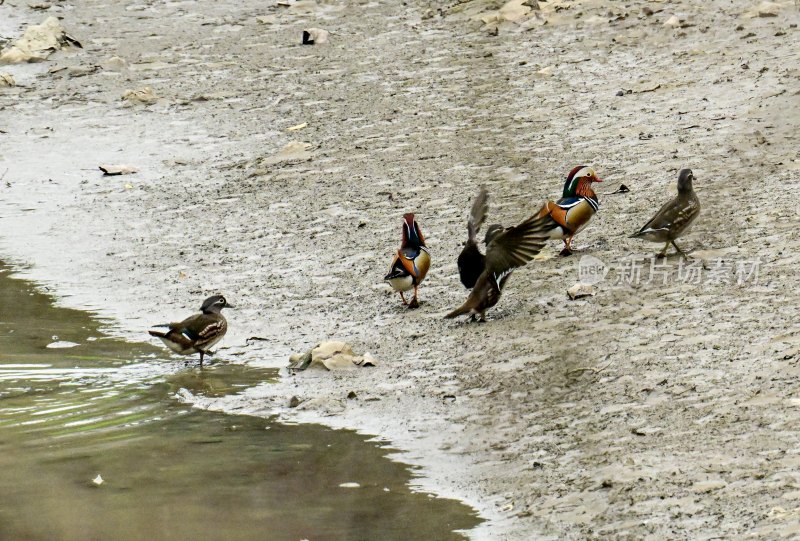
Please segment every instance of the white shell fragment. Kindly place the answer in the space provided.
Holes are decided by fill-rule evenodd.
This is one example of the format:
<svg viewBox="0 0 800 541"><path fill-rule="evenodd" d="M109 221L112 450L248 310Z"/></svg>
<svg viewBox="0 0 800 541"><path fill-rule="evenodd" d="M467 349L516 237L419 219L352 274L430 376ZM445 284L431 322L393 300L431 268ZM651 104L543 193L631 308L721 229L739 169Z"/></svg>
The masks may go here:
<svg viewBox="0 0 800 541"><path fill-rule="evenodd" d="M571 300L589 296L594 296L596 293L596 289L591 285L578 282L568 289L567 292Z"/></svg>
<svg viewBox="0 0 800 541"><path fill-rule="evenodd" d="M129 89L124 91L122 95L122 100L132 103L140 103L146 105L157 103L158 98L151 87L147 86L136 90Z"/></svg>
<svg viewBox="0 0 800 541"><path fill-rule="evenodd" d="M70 348L75 347L80 345L80 344L68 341L58 341L50 343L45 348L53 349L57 349Z"/></svg>
<svg viewBox="0 0 800 541"><path fill-rule="evenodd" d="M326 43L328 41L329 33L327 30L316 28L304 29L302 35L302 45L310 45Z"/></svg>

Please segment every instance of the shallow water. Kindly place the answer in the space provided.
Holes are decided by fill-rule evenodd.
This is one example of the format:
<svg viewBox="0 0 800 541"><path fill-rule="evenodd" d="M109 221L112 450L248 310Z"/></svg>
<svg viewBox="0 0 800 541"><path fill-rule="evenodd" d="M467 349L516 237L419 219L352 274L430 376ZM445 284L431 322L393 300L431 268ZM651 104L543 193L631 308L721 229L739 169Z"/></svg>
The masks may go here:
<svg viewBox="0 0 800 541"><path fill-rule="evenodd" d="M159 539L248 540L363 540L462 539L454 530L470 528L479 522L471 509L458 502L409 491L412 470L385 457L390 451L350 431L336 431L313 425L285 426L266 419L194 410L171 398L180 387L204 395L227 395L275 376L275 372L219 362L203 370L187 368L148 344L132 344L102 335L98 320L83 312L53 307L51 298L35 290L29 283L11 278L7 267L0 266L0 531L0 540L155 540ZM46 348L56 342L75 342L75 348ZM358 483L358 487L341 487L346 483ZM92 482L100 474L102 485Z"/></svg>

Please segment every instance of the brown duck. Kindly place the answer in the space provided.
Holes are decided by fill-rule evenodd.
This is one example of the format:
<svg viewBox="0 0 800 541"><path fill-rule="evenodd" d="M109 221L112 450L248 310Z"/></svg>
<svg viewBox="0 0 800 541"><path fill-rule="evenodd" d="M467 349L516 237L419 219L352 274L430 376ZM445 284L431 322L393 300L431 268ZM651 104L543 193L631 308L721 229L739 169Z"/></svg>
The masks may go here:
<svg viewBox="0 0 800 541"><path fill-rule="evenodd" d="M227 331L227 321L221 313L222 308L233 307L228 304L224 296L216 295L206 298L201 307L201 313L193 315L179 322L158 325L154 327L164 327L169 329L165 332L152 329L148 331L150 335L158 338L173 351L179 354L184 355L199 353L200 357L200 365L202 369L204 355L211 354L210 349L223 338Z"/></svg>
<svg viewBox="0 0 800 541"><path fill-rule="evenodd" d="M488 209L488 192L482 187L473 204L468 219L467 226L468 238L457 260L461 283L468 289L472 289L485 268L485 256L480 250L478 245L477 234L485 220Z"/></svg>
<svg viewBox="0 0 800 541"><path fill-rule="evenodd" d="M698 216L700 211L700 203L693 189L692 181L695 180L691 169L682 169L679 174L678 183L678 196L664 204L654 217L643 226L637 233L633 234L630 238L640 238L654 242L664 242L665 246L657 256L664 257L670 244L675 247L677 253L685 257L686 255L675 243L675 239L681 236Z"/></svg>
<svg viewBox="0 0 800 541"><path fill-rule="evenodd" d="M485 266L466 301L462 306L447 314L444 318L452 318L462 315L469 314L473 320L485 321L485 312L498 303L503 288L512 271L516 268L524 265L538 254L549 238L549 230L552 226L552 220L547 216L542 217L532 216L517 226L506 228L496 224L489 227L486 234L487 249L485 259Z"/></svg>

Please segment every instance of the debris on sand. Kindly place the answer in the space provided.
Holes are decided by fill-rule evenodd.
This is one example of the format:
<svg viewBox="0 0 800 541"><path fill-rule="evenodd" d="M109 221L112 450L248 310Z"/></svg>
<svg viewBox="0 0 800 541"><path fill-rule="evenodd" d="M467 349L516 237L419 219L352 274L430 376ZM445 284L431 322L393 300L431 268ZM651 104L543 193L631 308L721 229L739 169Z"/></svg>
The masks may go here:
<svg viewBox="0 0 800 541"><path fill-rule="evenodd" d="M312 155L309 150L312 146L310 143L293 141L284 146L279 152L272 156L263 160L263 164L270 165L290 161L304 161L310 159Z"/></svg>
<svg viewBox="0 0 800 541"><path fill-rule="evenodd" d="M596 295L596 289L591 285L578 282L572 286L566 291L571 300L573 300L584 297Z"/></svg>
<svg viewBox="0 0 800 541"><path fill-rule="evenodd" d="M777 17L783 6L779 3L767 1L762 1L759 5L752 8L743 14L745 18L768 17Z"/></svg>
<svg viewBox="0 0 800 541"><path fill-rule="evenodd" d="M130 174L137 173L138 171L135 167L128 165L100 165L99 168L106 176L110 176Z"/></svg>
<svg viewBox="0 0 800 541"><path fill-rule="evenodd" d="M16 83L12 75L8 73L4 72L0 72L0 87L12 87L16 85Z"/></svg>
<svg viewBox="0 0 800 541"><path fill-rule="evenodd" d="M0 64L12 64L38 62L45 61L52 53L69 46L83 47L79 41L67 34L57 18L50 16L42 24L29 26L22 37L11 43L11 45L0 52Z"/></svg>
<svg viewBox="0 0 800 541"><path fill-rule="evenodd" d="M303 30L302 37L302 45L310 45L326 43L328 41L329 33L327 30L316 28L311 28Z"/></svg>
<svg viewBox="0 0 800 541"><path fill-rule="evenodd" d="M122 100L132 103L140 103L146 105L150 105L157 102L158 98L151 87L148 86L141 89L133 90L129 89L124 91L122 96Z"/></svg>
<svg viewBox="0 0 800 541"><path fill-rule="evenodd" d="M377 360L368 352L363 355L356 355L350 344L340 341L328 341L320 343L305 353L291 355L289 369L294 372L316 367L329 370L351 369L359 367L377 366Z"/></svg>
<svg viewBox="0 0 800 541"><path fill-rule="evenodd" d="M129 63L125 59L118 56L113 56L101 64L101 66L105 71L118 72L125 70L129 68Z"/></svg>

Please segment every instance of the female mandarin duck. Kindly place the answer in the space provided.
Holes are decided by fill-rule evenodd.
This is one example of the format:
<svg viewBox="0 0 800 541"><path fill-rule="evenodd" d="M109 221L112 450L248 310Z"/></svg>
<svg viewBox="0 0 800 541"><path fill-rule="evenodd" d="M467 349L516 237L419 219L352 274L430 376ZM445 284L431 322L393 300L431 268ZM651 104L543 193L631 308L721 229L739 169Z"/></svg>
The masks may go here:
<svg viewBox="0 0 800 541"><path fill-rule="evenodd" d="M636 233L630 237L643 239L654 242L665 242L665 247L656 257L665 257L668 248L671 243L680 255L687 256L674 242L686 230L700 213L700 203L693 189L692 182L694 178L691 169L682 169L679 173L677 196L663 205L653 218L649 221Z"/></svg>
<svg viewBox="0 0 800 541"><path fill-rule="evenodd" d="M158 338L173 351L179 354L184 355L199 353L200 357L200 365L202 369L204 355L211 355L210 349L223 338L227 331L227 322L220 312L225 307L233 308L222 295L215 295L206 299L201 306L201 313L193 315L179 322L158 325L154 327L164 327L169 328L167 332L152 330L148 331L150 335Z"/></svg>
<svg viewBox="0 0 800 541"><path fill-rule="evenodd" d="M468 289L473 288L485 267L485 256L479 251L477 235L485 219L488 209L488 192L482 187L472 206L467 224L468 238L457 260L461 283ZM488 237L484 242L488 244Z"/></svg>
<svg viewBox="0 0 800 541"><path fill-rule="evenodd" d="M572 169L567 177L564 187L562 198L555 202L548 200L536 216L540 217L549 216L552 220L552 227L550 231L550 239L564 240L565 247L559 255L566 256L573 254L571 245L573 237L585 227L599 208L599 202L596 194L591 187L592 182L603 182L591 167L581 165Z"/></svg>
<svg viewBox="0 0 800 541"><path fill-rule="evenodd" d="M390 272L383 278L391 285L393 289L399 292L404 305L407 304L409 308L417 308L419 305L417 296L419 284L423 281L430 267L430 255L426 246L424 237L412 213L406 213L404 217L401 246L394 258L391 265ZM407 303L403 293L413 288L414 294L411 302Z"/></svg>
<svg viewBox="0 0 800 541"><path fill-rule="evenodd" d="M470 268L466 269L462 264L462 256L459 257L460 273L464 283L465 269L469 275L477 271L479 275L469 296L463 305L446 315L445 318L452 318L462 315L469 314L473 320L485 321L485 312L498 303L503 288L509 276L515 268L523 266L537 255L550 237L552 222L548 216L532 216L515 227L505 228L497 224L490 225L485 236L486 256L481 255L474 241L474 251L480 256L469 260ZM486 202L487 198L486 191L482 189L473 206L472 219L477 208L484 216L488 206Z"/></svg>

